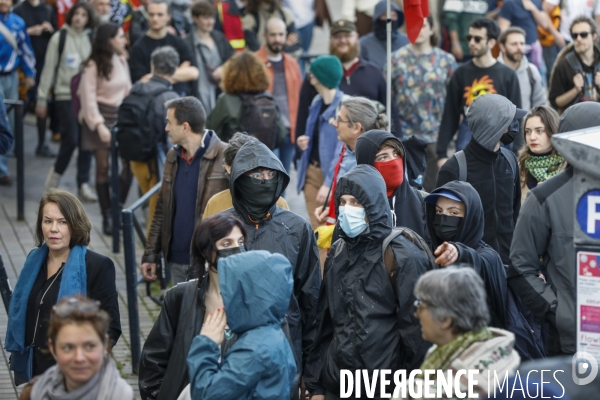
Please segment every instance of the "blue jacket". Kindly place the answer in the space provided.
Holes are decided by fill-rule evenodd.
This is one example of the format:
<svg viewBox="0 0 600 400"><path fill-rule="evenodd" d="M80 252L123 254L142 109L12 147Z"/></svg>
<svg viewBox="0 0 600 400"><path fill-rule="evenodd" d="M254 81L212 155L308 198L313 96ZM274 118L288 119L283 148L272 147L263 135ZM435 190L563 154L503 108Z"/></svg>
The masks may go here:
<svg viewBox="0 0 600 400"><path fill-rule="evenodd" d="M289 344L281 328L281 324L288 308L293 288L292 266L284 256L258 250L234 255L218 260L219 280L223 301L227 314L228 327L239 337L219 363L220 351L215 342L203 335L199 335L194 338L187 358L190 381L191 396L194 400L211 399L251 399L278 400L290 398L290 392L296 369L295 359Z"/></svg>
<svg viewBox="0 0 600 400"><path fill-rule="evenodd" d="M297 189L299 194L303 190L306 177L306 173L310 160L313 142L312 140L315 124L319 123L319 153L320 165L325 179L324 185L331 187L335 167L338 161L343 142L338 139L338 135L336 129L332 124L333 120L337 117L337 111L342 100L344 93L338 89L333 101L321 115L319 114L323 101L320 95L316 96L311 104L304 134L310 138L308 148L303 152L298 169L298 185Z"/></svg>
<svg viewBox="0 0 600 400"><path fill-rule="evenodd" d="M10 12L6 14L0 14L0 18L6 27L15 34L17 41L18 51L17 53L1 34L0 36L0 72L13 72L17 67L21 67L26 77L35 77L36 73L35 68L35 56L33 52L29 36L26 31L26 26L24 20L16 14Z"/></svg>

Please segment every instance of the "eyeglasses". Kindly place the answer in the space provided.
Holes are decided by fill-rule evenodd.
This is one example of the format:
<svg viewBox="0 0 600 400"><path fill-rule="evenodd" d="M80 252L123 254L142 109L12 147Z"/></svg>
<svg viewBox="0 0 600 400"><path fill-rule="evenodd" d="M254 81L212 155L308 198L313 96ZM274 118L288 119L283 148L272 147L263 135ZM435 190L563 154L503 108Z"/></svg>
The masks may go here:
<svg viewBox="0 0 600 400"><path fill-rule="evenodd" d="M418 310L424 306L428 306L426 302L419 299L416 299L414 303L413 302L414 307Z"/></svg>
<svg viewBox="0 0 600 400"><path fill-rule="evenodd" d="M336 119L336 122L339 123L349 123L347 124L351 125L354 123L350 120L342 120L339 115L338 115Z"/></svg>
<svg viewBox="0 0 600 400"><path fill-rule="evenodd" d="M261 184L266 183L264 182L268 180L276 183L279 179L279 173L278 171L270 170L266 170L262 171L258 171L254 172L249 175L251 179L254 184Z"/></svg>
<svg viewBox="0 0 600 400"><path fill-rule="evenodd" d="M486 38L483 37L481 36L472 35L468 34L465 37L465 38L468 44L472 39L475 40L475 43L479 43Z"/></svg>
<svg viewBox="0 0 600 400"><path fill-rule="evenodd" d="M579 37L583 38L581 39L585 39L589 36L590 32L575 32L571 33L571 35L574 41L575 40Z"/></svg>
<svg viewBox="0 0 600 400"><path fill-rule="evenodd" d="M65 301L55 305L52 308L52 312L62 318L65 318L72 314L73 311L78 311L84 314L95 314L99 312L100 308L100 302L91 300L83 300L73 297Z"/></svg>

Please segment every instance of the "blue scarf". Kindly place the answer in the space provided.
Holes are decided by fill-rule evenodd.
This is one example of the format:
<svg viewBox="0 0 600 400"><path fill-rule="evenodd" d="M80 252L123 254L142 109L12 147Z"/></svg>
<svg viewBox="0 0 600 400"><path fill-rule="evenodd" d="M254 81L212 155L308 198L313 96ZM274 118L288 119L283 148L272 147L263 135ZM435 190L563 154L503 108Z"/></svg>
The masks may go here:
<svg viewBox="0 0 600 400"><path fill-rule="evenodd" d="M29 343L25 344L26 315L29 296L43 264L47 257L49 250L45 243L33 250L28 257L17 281L10 303L5 347L7 351L23 354ZM58 300L75 295L87 295L87 279L85 258L86 252L86 246L79 245L72 248L62 273L58 296Z"/></svg>

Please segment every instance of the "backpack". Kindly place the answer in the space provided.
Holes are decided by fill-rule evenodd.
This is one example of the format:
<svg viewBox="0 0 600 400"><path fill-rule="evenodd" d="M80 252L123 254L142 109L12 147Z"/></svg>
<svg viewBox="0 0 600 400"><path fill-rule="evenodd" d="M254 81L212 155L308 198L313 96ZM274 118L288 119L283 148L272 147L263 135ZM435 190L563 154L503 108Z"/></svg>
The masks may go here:
<svg viewBox="0 0 600 400"><path fill-rule="evenodd" d="M279 110L271 94L265 92L257 94L240 94L242 101L242 107L239 120L240 130L256 138L271 150L273 150L279 146L280 142L280 134L279 123L280 115Z"/></svg>
<svg viewBox="0 0 600 400"><path fill-rule="evenodd" d="M461 150L455 153L454 156L457 160L459 169L459 181L467 181L467 165L465 152ZM518 167L514 156L511 151L503 147L499 147L502 153L509 163L513 177L514 177L516 171L518 174Z"/></svg>
<svg viewBox="0 0 600 400"><path fill-rule="evenodd" d="M119 106L117 124L117 140L119 144L120 153L123 158L130 161L146 161L155 156L160 135L155 126L155 119L154 100L160 95L170 90L167 86L156 90L150 93L142 93L138 91L131 91L129 95L125 97L121 105Z"/></svg>
<svg viewBox="0 0 600 400"><path fill-rule="evenodd" d="M396 266L393 252L389 246L390 244L396 237L401 235L408 239L422 251L430 261L433 268L437 268L434 257L429 247L423 238L407 227L395 227L389 235L384 240L382 244L382 250L384 263L389 278L395 293L396 291L396 282L397 278L396 271Z"/></svg>

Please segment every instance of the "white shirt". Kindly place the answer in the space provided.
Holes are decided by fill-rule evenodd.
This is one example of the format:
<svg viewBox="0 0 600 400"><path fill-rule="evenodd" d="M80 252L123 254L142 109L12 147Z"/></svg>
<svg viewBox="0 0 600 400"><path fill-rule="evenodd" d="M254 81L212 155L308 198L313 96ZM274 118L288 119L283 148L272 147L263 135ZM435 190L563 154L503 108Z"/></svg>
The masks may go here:
<svg viewBox="0 0 600 400"><path fill-rule="evenodd" d="M564 0L561 9L561 22L560 31L567 40L571 40L570 31L571 24L574 19L580 16L587 16L593 18L597 15L600 15L600 1L596 0ZM556 6L559 5L561 0L544 0L549 4Z"/></svg>
<svg viewBox="0 0 600 400"><path fill-rule="evenodd" d="M307 25L315 20L315 16L314 5L315 0L283 0L283 6L289 9L293 13L295 25L297 29L301 28Z"/></svg>

